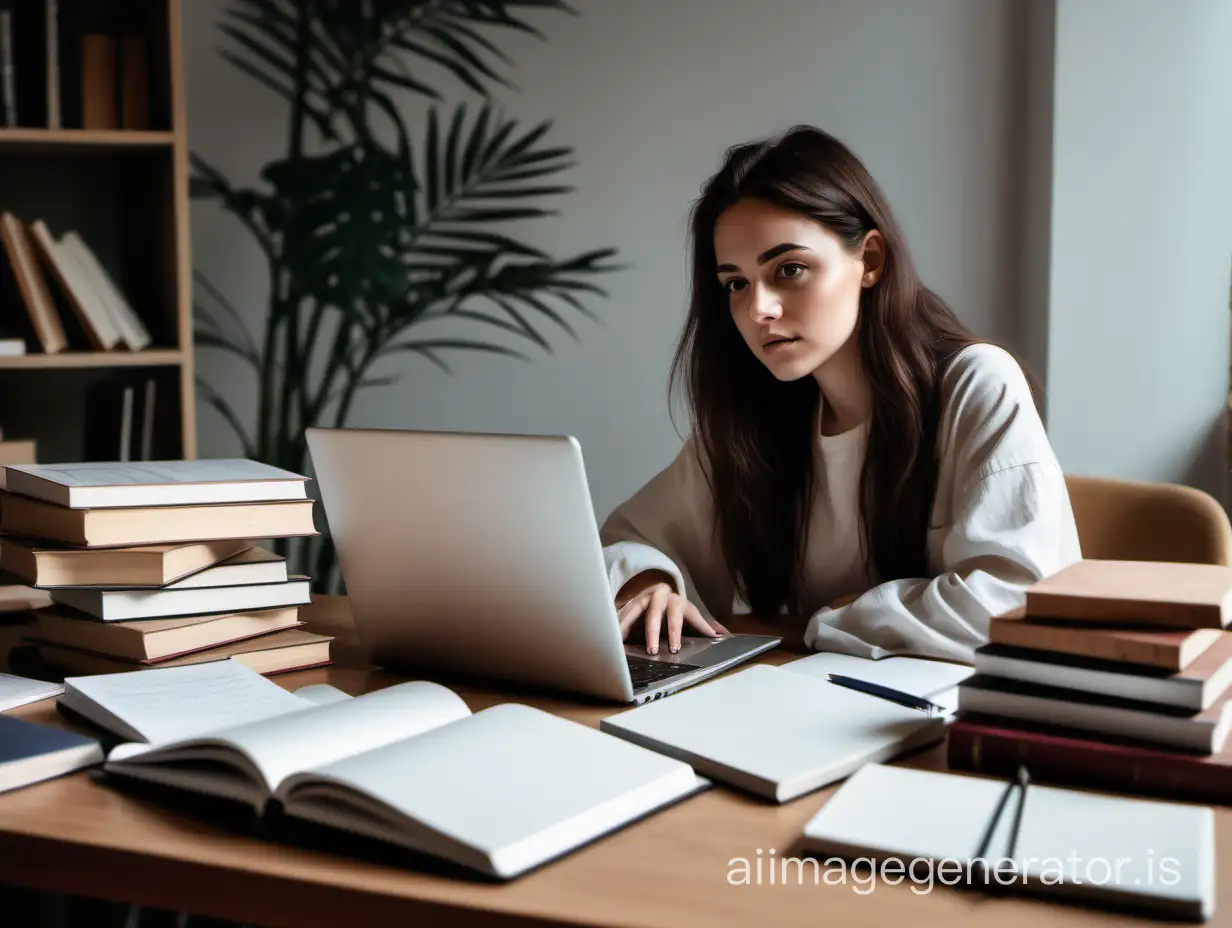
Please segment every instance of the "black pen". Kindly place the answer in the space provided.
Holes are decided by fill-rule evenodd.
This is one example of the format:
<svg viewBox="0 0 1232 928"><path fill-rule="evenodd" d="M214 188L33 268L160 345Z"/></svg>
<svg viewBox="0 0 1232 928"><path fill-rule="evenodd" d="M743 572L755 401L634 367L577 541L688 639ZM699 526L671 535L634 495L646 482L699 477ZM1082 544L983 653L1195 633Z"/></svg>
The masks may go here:
<svg viewBox="0 0 1232 928"><path fill-rule="evenodd" d="M838 674L830 673L828 677L830 682L885 699L910 708L914 708L929 712L936 710L940 711L944 708L922 697L909 693L866 681Z"/></svg>

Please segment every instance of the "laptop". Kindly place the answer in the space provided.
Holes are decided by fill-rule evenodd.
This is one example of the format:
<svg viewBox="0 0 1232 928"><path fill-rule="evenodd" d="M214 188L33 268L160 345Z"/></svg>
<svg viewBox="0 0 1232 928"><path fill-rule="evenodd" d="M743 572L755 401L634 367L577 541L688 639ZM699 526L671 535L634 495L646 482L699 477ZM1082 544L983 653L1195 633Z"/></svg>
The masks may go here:
<svg viewBox="0 0 1232 928"><path fill-rule="evenodd" d="M398 430L308 428L306 434L322 504L335 546L361 646L376 665L453 672L638 705L700 682L779 644L781 637L733 635L717 639L686 635L679 653L646 654L644 644L623 643L578 441L568 436L528 436Z"/></svg>

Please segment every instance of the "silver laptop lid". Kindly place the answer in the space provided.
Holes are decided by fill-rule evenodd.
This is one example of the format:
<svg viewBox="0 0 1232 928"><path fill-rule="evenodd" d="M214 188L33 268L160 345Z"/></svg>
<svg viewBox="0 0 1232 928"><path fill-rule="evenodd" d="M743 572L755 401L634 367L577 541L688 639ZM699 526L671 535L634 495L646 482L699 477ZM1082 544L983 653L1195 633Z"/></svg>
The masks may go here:
<svg viewBox="0 0 1232 928"><path fill-rule="evenodd" d="M320 494L362 645L376 664L448 670L624 701L632 699L632 688L579 445L572 437L493 435L414 431L312 428L305 430Z"/></svg>

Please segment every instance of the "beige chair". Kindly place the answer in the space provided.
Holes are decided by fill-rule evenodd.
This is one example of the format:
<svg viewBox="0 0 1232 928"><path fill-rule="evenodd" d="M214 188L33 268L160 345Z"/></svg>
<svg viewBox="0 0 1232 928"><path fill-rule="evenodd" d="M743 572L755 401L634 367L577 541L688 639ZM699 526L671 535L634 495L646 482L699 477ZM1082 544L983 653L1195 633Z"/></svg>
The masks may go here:
<svg viewBox="0 0 1232 928"><path fill-rule="evenodd" d="M1232 526L1222 505L1207 492L1181 485L1068 475L1066 480L1079 534L1083 557L1089 559L1168 561L1232 565Z"/></svg>

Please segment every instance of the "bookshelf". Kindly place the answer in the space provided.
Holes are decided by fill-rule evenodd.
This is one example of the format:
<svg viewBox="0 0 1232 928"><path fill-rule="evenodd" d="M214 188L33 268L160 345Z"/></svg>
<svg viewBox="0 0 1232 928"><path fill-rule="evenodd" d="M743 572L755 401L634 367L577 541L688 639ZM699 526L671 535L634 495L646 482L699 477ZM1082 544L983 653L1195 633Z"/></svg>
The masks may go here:
<svg viewBox="0 0 1232 928"><path fill-rule="evenodd" d="M23 337L27 353L0 356L0 426L6 439L35 439L40 462L117 458L98 449L119 447L120 407L106 397L127 392L136 397L131 413L132 457L143 456L137 438L147 417L145 451L153 458L193 458L197 455L195 406L187 144L181 40L181 0L0 0L0 17L8 10L12 39L8 45L14 86L8 105L0 79L0 213L12 213L25 228L40 219L56 240L74 231L88 247L149 335L149 345L133 351L124 342L100 351L76 305L39 248L31 249L68 341L62 351L45 353L6 249L0 247L0 337ZM3 68L3 25L0 21L0 72Z"/></svg>

